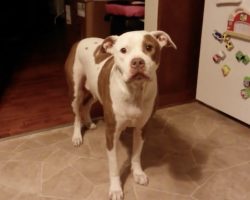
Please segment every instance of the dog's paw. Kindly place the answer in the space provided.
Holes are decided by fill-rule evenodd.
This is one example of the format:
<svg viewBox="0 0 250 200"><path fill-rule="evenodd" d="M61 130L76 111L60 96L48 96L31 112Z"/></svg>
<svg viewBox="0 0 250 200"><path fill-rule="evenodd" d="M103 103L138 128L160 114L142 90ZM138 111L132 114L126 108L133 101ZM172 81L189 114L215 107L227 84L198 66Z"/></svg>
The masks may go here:
<svg viewBox="0 0 250 200"><path fill-rule="evenodd" d="M80 133L80 136L79 134L77 135L74 134L72 138L72 142L75 147L79 147L83 142L83 139Z"/></svg>
<svg viewBox="0 0 250 200"><path fill-rule="evenodd" d="M134 180L137 184L144 185L148 185L149 181L149 180L146 174L142 171L142 172L137 173L139 172L133 173Z"/></svg>
<svg viewBox="0 0 250 200"><path fill-rule="evenodd" d="M123 198L123 194L122 190L112 191L112 189L109 193L109 200L122 200Z"/></svg>
<svg viewBox="0 0 250 200"><path fill-rule="evenodd" d="M89 129L95 129L97 127L95 123L92 122L89 126Z"/></svg>
<svg viewBox="0 0 250 200"><path fill-rule="evenodd" d="M122 200L123 198L123 193L120 182L120 177L118 176L114 176L116 177L111 177L111 182L109 192L109 200Z"/></svg>

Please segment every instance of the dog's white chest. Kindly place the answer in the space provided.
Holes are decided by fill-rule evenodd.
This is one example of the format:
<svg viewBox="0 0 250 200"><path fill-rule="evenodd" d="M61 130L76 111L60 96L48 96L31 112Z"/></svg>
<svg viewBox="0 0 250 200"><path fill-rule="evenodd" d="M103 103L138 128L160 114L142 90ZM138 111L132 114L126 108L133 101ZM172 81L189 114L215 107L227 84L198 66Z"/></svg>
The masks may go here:
<svg viewBox="0 0 250 200"><path fill-rule="evenodd" d="M152 110L154 104L154 100L157 92L156 87L156 81L154 81L148 84L143 86L143 90L137 88L133 88L132 91L125 85L121 83L119 85L119 79L117 79L113 78L112 80L111 78L111 84L110 86L112 103L113 108L117 121L118 121L128 127L136 127L140 124L143 124L145 120L150 114Z"/></svg>
<svg viewBox="0 0 250 200"><path fill-rule="evenodd" d="M139 108L134 105L130 105L125 103L124 105L119 104L116 110L118 110L118 114L117 118L118 118L126 123L126 126L131 127L135 127L140 121L142 117L143 113L143 111Z"/></svg>

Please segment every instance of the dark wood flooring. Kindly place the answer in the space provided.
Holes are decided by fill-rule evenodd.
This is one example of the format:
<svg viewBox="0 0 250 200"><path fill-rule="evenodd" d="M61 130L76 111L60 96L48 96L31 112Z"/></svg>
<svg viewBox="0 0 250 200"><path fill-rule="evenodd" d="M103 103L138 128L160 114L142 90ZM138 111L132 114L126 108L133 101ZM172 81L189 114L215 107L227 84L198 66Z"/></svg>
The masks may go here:
<svg viewBox="0 0 250 200"><path fill-rule="evenodd" d="M0 97L0 138L3 137L49 128L70 123L73 121L73 117L68 96L66 83L64 73L64 64L66 56L68 52L64 30L53 29L49 32L43 34L38 37L32 38L33 42L27 41L30 45L26 45L21 60L12 72L11 76L5 85Z"/></svg>

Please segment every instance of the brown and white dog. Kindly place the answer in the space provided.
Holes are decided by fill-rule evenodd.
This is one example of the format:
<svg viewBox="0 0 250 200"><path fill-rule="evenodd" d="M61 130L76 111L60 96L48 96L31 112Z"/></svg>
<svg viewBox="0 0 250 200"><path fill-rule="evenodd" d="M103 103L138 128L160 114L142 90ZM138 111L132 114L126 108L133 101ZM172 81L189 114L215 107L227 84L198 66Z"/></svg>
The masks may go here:
<svg viewBox="0 0 250 200"><path fill-rule="evenodd" d="M120 36L110 36L105 39L95 38L89 38L81 40L78 44L74 45L65 64L68 82L73 96L72 108L75 115L74 130L72 141L75 146L79 146L82 142L81 127L94 128L95 124L91 121L90 114L90 109L94 102L98 101L103 105L104 115L104 120L106 124L106 142L109 165L110 183L110 189L109 194L111 200L119 200L123 199L123 194L121 186L117 160L116 144L121 132L128 127L133 127L133 150L131 163L131 167L135 182L142 185L148 184L148 179L141 166L140 157L144 141L142 134L142 130L149 119L153 111L157 94L157 82L156 71L159 65L161 50L163 46L171 46L177 48L167 33L160 31L146 32L148 31L134 31L125 33Z"/></svg>

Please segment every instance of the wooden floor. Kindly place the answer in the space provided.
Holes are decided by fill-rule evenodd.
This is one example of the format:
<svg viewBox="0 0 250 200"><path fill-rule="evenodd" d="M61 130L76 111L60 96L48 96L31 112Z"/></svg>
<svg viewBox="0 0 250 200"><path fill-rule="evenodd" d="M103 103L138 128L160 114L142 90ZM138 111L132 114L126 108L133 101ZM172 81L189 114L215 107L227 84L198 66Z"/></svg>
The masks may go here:
<svg viewBox="0 0 250 200"><path fill-rule="evenodd" d="M57 30L53 32L53 31L35 39L28 49L26 53L22 58L22 62L16 68L11 79L5 87L0 99L0 137L4 137L37 130L49 128L65 124L71 123L73 119L69 100L68 98L67 87L65 79L63 66L68 49L65 43L65 38L63 33Z"/></svg>

